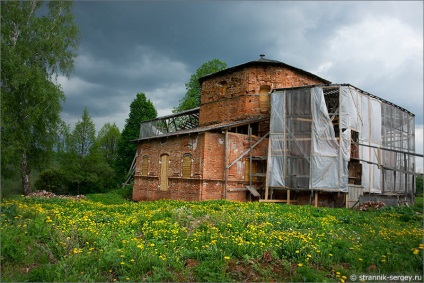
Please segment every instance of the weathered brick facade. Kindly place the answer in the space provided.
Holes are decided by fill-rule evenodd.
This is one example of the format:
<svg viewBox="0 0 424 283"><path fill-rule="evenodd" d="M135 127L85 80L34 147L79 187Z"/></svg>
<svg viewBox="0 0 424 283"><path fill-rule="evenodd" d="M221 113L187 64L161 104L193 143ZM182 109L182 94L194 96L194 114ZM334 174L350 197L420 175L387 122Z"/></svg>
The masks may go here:
<svg viewBox="0 0 424 283"><path fill-rule="evenodd" d="M151 140L138 145L138 151L141 157L148 157L148 176L141 176L141 158L137 158L133 196L133 200L137 201L144 200L169 199L192 200L207 200L220 199L224 198L225 168L225 134L205 132L193 135L185 135L177 137ZM227 199L242 201L246 200L246 191L231 191L232 188L241 188L247 185L249 180L245 180L245 159L243 158L229 168L227 187ZM249 148L249 140L247 135L232 133L228 133L228 164L233 161L243 152ZM164 154L169 154L169 165L167 174L169 182L167 190L160 188L161 169L160 158ZM182 178L182 161L184 154L190 154L193 160L191 177L187 178ZM267 138L253 149L255 155L266 155ZM259 138L254 136L251 141L256 142Z"/></svg>
<svg viewBox="0 0 424 283"><path fill-rule="evenodd" d="M207 79L202 82L202 87L199 126L242 120L257 117L268 117L269 111L261 111L260 104L260 88L266 86L271 90L277 88L293 87L307 85L322 84L327 82L313 75L306 73L297 72L287 67L279 65L257 65L255 64L230 73L226 72L217 75Z"/></svg>
<svg viewBox="0 0 424 283"><path fill-rule="evenodd" d="M268 132L269 128L269 112L266 107L268 92L274 88L291 87L316 84L325 84L330 82L311 74L280 62L261 58L257 60L210 75L201 79L202 85L199 126L224 125L223 127L208 131L199 131L188 134L174 135L163 137L158 136L150 139L143 139L138 142L138 154L134 179L133 197L134 201L165 199L175 199L193 201L224 199L243 201L247 200L248 194L245 189L249 182L246 176L246 166L250 166L244 156L230 167L226 175L226 166L230 164ZM225 127L226 123L251 119L255 119L254 130L251 141L245 128ZM268 139L263 139L252 151L252 156L267 156ZM192 165L185 165L185 170L191 168L191 176L183 176L183 157L191 156ZM251 181L259 182L258 176ZM229 131L226 138L224 130ZM169 164L162 164L164 160Z"/></svg>

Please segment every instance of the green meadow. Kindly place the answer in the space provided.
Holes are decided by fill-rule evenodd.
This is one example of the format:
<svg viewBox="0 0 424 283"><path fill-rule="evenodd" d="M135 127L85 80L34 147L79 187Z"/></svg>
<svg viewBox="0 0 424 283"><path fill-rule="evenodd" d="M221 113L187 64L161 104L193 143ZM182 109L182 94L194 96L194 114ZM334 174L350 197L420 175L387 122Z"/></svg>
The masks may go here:
<svg viewBox="0 0 424 283"><path fill-rule="evenodd" d="M155 281L190 282L242 281L353 282L351 275L372 274L423 275L423 228L422 197L415 207L385 207L379 210L359 211L341 208L321 208L256 202L247 203L223 201L191 202L165 200L161 201L136 203L127 201L117 193L88 195L86 200L29 198L21 197L3 199L1 203L1 282L43 281L54 282L150 282Z"/></svg>

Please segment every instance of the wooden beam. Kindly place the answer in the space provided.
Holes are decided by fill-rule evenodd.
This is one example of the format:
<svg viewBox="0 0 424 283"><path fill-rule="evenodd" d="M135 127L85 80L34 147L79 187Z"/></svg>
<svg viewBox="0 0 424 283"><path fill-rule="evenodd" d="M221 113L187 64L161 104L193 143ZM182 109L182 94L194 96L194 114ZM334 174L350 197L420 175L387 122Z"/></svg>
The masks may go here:
<svg viewBox="0 0 424 283"><path fill-rule="evenodd" d="M270 203L287 203L287 200L270 199L266 200L267 199L259 199L259 202ZM294 203L298 202L295 200L290 201Z"/></svg>
<svg viewBox="0 0 424 283"><path fill-rule="evenodd" d="M246 155L251 150L250 148L245 151L237 158L230 164L226 166L227 169L231 167L238 161ZM260 139L251 147L252 149L254 148L261 142L269 135L269 132L268 132ZM226 134L228 135L228 130L226 130Z"/></svg>

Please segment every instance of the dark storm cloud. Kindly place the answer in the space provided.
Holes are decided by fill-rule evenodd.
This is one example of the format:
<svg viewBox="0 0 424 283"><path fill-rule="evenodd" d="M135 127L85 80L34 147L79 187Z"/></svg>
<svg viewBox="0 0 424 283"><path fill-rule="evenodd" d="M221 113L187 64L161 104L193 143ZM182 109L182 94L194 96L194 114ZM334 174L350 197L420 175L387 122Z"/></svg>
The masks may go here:
<svg viewBox="0 0 424 283"><path fill-rule="evenodd" d="M264 1L167 2L157 1L93 1L74 3L74 13L81 30L81 42L75 71L70 81L60 78L68 100L64 105L64 118L72 124L81 115L83 106L87 106L99 129L105 122L115 122L122 130L129 111L129 106L137 92L143 92L154 104L160 115L169 114L185 93L185 83L201 64L215 58L223 60L230 66L238 65L258 58L259 54L264 53L268 58L278 60L314 73L335 83L350 83L366 91L397 104L415 113L417 126L423 124L422 108L423 104L423 2L378 2Z"/></svg>

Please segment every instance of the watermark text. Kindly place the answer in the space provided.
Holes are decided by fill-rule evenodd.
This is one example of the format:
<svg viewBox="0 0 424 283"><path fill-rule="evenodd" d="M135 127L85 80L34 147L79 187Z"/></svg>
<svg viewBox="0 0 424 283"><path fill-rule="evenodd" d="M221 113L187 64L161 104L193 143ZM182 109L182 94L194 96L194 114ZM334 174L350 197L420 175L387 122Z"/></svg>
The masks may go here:
<svg viewBox="0 0 424 283"><path fill-rule="evenodd" d="M412 282L416 281L419 282L423 282L423 276L421 275L409 275L389 274L351 274L349 278L352 282L356 282L379 281L387 281L394 282L392 281L401 282Z"/></svg>

